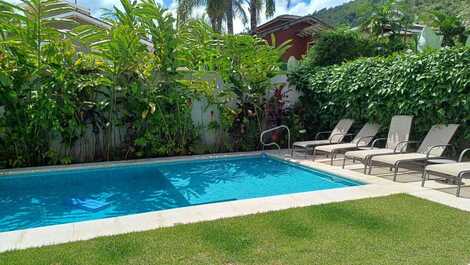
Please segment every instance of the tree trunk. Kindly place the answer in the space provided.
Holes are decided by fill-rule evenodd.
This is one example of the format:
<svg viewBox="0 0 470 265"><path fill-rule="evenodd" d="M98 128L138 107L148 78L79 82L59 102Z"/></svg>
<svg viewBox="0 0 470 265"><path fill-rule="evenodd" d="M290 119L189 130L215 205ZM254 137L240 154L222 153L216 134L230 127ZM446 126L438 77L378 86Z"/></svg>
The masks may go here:
<svg viewBox="0 0 470 265"><path fill-rule="evenodd" d="M257 0L250 0L250 8L249 6L250 18L251 30L251 34L255 35L257 32L256 33L257 25Z"/></svg>
<svg viewBox="0 0 470 265"><path fill-rule="evenodd" d="M213 30L214 31L220 33L221 33L222 29L222 22L223 18L219 17L215 18L211 18L210 20L211 26Z"/></svg>
<svg viewBox="0 0 470 265"><path fill-rule="evenodd" d="M220 33L222 32L222 25L223 19L224 18L220 17L218 18L217 19L217 29L216 31Z"/></svg>
<svg viewBox="0 0 470 265"><path fill-rule="evenodd" d="M227 8L226 12L227 22L227 30L228 34L232 35L234 34L233 13L233 0L227 0Z"/></svg>
<svg viewBox="0 0 470 265"><path fill-rule="evenodd" d="M217 19L215 18L210 18L211 27L213 31L218 32L217 29L218 28L217 25Z"/></svg>

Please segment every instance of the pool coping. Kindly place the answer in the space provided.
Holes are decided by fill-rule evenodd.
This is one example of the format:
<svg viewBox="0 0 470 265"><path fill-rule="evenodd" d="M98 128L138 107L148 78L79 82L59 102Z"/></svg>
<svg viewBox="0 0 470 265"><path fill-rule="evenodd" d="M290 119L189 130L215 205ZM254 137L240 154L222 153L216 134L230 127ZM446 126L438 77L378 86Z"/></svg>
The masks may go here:
<svg viewBox="0 0 470 265"><path fill-rule="evenodd" d="M226 158L244 157L260 155L264 152L258 151L260 152L245 152L231 153L211 154L205 155L183 156L139 159L131 160L110 161L87 163L82 163L66 165L58 165L35 167L30 167L10 169L0 169L0 177L5 176L13 176L18 174L33 173L38 173L50 171L75 170L116 167L130 165L140 165L173 162L182 162L192 160L222 159Z"/></svg>
<svg viewBox="0 0 470 265"><path fill-rule="evenodd" d="M334 167L317 162L297 160L273 153L268 153L271 157L284 160L294 164L364 183L364 185L282 195L207 204L164 210L93 220L34 228L4 232L0 232L0 252L65 243L121 234L144 231L181 224L185 224L281 210L336 202L386 196L401 193L405 193L445 204L454 207L470 211L470 208L462 207L462 203L442 194L438 194L429 188L422 188L416 185L405 183L398 183L338 167ZM0 170L0 177L26 173L38 173L43 171L111 167L118 165L132 165L191 160L197 160L227 158L261 155L266 152L246 152L237 153L146 159L131 161L103 162L88 164L80 164L68 166L51 166L39 168L29 168L10 170Z"/></svg>

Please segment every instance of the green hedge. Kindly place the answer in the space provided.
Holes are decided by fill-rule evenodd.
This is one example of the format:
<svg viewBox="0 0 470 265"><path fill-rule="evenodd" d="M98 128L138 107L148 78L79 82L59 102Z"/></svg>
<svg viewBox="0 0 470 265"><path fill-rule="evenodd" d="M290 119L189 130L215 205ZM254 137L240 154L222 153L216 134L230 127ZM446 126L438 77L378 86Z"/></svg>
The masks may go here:
<svg viewBox="0 0 470 265"><path fill-rule="evenodd" d="M470 135L469 123L470 117L470 48L462 48L446 49L420 54L399 54L387 57L379 57L359 59L342 65L320 68L307 65L301 65L294 71L290 73L289 80L303 92L297 111L302 118L304 125L310 133L331 127L340 117L349 117L362 121L372 120L387 125L393 115L406 114L415 116L415 137L422 137L432 124L441 123L459 123L463 125L457 137L459 142L469 145Z"/></svg>

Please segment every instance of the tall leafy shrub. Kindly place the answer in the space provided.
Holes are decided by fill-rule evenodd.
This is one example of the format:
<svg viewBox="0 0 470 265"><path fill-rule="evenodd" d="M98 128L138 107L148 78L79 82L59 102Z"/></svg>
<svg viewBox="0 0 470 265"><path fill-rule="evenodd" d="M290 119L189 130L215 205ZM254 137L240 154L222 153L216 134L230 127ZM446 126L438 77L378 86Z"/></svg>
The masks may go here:
<svg viewBox="0 0 470 265"><path fill-rule="evenodd" d="M68 163L75 161L106 160L146 156L156 156L189 153L189 146L196 137L190 115L191 109L187 101L193 96L187 87L178 83L176 56L177 44L173 16L152 0L146 0L136 3L126 0L121 1L123 8L111 11L110 28L100 29L90 26L76 27L64 36L55 26L59 23L72 23L51 18L52 14L73 10L70 5L58 0L25 0L23 5L16 5L0 0L0 166L15 167L33 165ZM81 160L81 152L93 154ZM149 48L148 42L152 42L153 47Z"/></svg>
<svg viewBox="0 0 470 265"><path fill-rule="evenodd" d="M89 25L77 26L69 20L52 19L51 15L72 10L71 5L59 0L23 0L23 5L16 5L4 0L0 0L0 167L14 167L161 156L191 154L198 139L198 133L191 119L192 102L199 97L214 96L209 100L221 107L223 119L220 126L235 139L224 144L235 146L224 150L245 150L255 148L264 114L263 96L270 87L269 79L280 71L280 58L286 47L273 48L257 37L243 35L225 36L214 32L201 22L194 22L176 27L173 15L153 0L132 1L120 0L121 7L111 10L107 19L108 27L99 28ZM219 72L225 84L225 91L215 93L214 82L205 80L208 72ZM56 28L58 24L70 26L74 30L62 33Z"/></svg>
<svg viewBox="0 0 470 265"><path fill-rule="evenodd" d="M323 68L302 66L290 75L290 79L303 93L300 103L304 126L312 132L329 127L340 118L345 116L364 121L371 120L387 125L393 115L402 114L414 115L416 131L419 137L435 123L459 123L464 125L461 131L467 142L470 138L470 130L468 122L470 118L470 48L455 48L430 52L422 54L399 54L384 58L380 57L359 59L339 66L332 66Z"/></svg>
<svg viewBox="0 0 470 265"><path fill-rule="evenodd" d="M252 150L259 147L259 136L265 128L264 122L266 117L266 100L265 96L273 87L271 80L276 75L281 72L281 55L289 48L289 43L284 43L275 48L268 45L265 40L246 35L247 36L236 36L228 35L224 37L224 45L222 51L222 57L229 58L221 68L222 75L225 80L227 96L229 96L221 106L222 112L226 123L229 127L228 130L233 142L233 150L240 151ZM229 104L235 102L235 105Z"/></svg>
<svg viewBox="0 0 470 265"><path fill-rule="evenodd" d="M378 51L379 43L373 41L360 36L357 32L345 29L336 29L338 30L320 32L318 39L313 47L309 51L305 60L309 64L317 66L325 66L337 64L361 57L368 57L377 55Z"/></svg>
<svg viewBox="0 0 470 265"><path fill-rule="evenodd" d="M35 1L24 2L24 6L16 6L4 1L0 1L0 80L0 106L2 110L2 115L0 121L0 132L2 137L0 141L0 161L13 166L21 166L27 161L32 164L38 164L50 159L55 159L49 148L52 136L62 131L63 124L59 119L66 110L61 102L57 102L55 96L62 93L61 89L56 86L47 86L55 80L59 81L61 75L65 74L65 68L69 62L67 52L72 46L62 41L61 33L51 27L56 23L69 23L60 19L51 19L51 15L55 12L70 12L71 7L62 2L55 0L33 0ZM63 100L67 102L68 94L64 94Z"/></svg>

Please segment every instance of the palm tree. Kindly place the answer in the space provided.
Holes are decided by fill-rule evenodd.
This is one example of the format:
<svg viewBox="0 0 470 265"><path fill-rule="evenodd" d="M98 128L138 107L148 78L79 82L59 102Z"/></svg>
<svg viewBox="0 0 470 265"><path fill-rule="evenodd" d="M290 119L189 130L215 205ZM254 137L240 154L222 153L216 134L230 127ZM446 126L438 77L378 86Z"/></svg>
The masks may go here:
<svg viewBox="0 0 470 265"><path fill-rule="evenodd" d="M271 17L274 15L276 8L275 4L275 0L246 0L249 1L250 22L251 28L251 33L256 35L256 31L260 14L261 11L264 5L265 8L265 14L267 18ZM291 0L286 0L288 8L290 6Z"/></svg>
<svg viewBox="0 0 470 265"><path fill-rule="evenodd" d="M233 20L235 16L240 16L245 24L247 21L247 17L243 7L244 0L178 0L178 23L184 23L190 16L193 9L199 6L206 6L206 12L208 16L213 30L217 32L222 32L222 24L224 20L227 22L227 30L229 34L233 34Z"/></svg>
<svg viewBox="0 0 470 265"><path fill-rule="evenodd" d="M252 34L256 34L257 24L258 24L258 20L263 4L265 4L266 8L266 17L271 17L274 15L275 11L275 1L273 0L249 0L250 23L251 27L250 26L251 32Z"/></svg>
<svg viewBox="0 0 470 265"><path fill-rule="evenodd" d="M226 9L226 5L225 1L217 0L178 0L178 7L177 11L178 17L178 22L179 24L183 23L191 16L191 12L197 7L202 6L206 6L206 12L209 18L211 26L214 31L220 32L222 28L222 23L225 13Z"/></svg>
<svg viewBox="0 0 470 265"><path fill-rule="evenodd" d="M226 9L226 5L225 1L217 0L207 0L207 6L206 10L208 17L209 15L210 22L214 31L219 32L223 31L222 30L222 23L225 13Z"/></svg>
<svg viewBox="0 0 470 265"><path fill-rule="evenodd" d="M227 26L227 31L230 35L234 33L234 27L233 23L234 17L238 17L237 16L241 18L243 24L247 24L248 20L247 14L246 13L243 7L244 1L245 0L226 0L226 17L225 15Z"/></svg>
<svg viewBox="0 0 470 265"><path fill-rule="evenodd" d="M255 34L261 10L265 7L265 13L267 18L272 17L275 12L275 0L178 0L178 23L184 23L190 16L193 9L199 6L206 6L206 12L209 17L212 28L217 32L221 32L223 19L227 22L227 30L229 34L233 34L233 20L235 16L241 17L243 23L247 24L248 18L245 12L244 6L247 4L250 15L251 32ZM288 8L290 6L291 0L286 0Z"/></svg>

